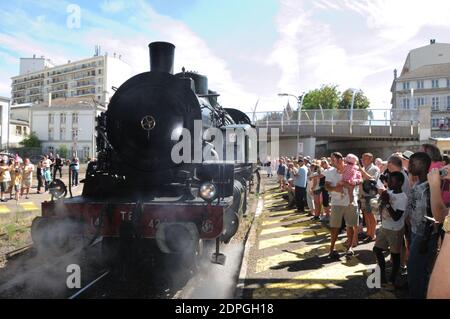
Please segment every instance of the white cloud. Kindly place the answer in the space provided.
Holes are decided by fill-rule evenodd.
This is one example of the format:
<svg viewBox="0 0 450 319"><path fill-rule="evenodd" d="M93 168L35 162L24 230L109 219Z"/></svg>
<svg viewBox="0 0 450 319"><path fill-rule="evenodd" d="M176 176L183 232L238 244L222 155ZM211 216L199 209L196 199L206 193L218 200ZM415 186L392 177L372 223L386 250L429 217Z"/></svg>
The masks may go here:
<svg viewBox="0 0 450 319"><path fill-rule="evenodd" d="M401 67L407 53L419 43L426 44L421 38L418 42L415 38L422 28L429 26L450 27L450 22L445 18L449 16L450 2L431 0L427 3L416 1L400 1L365 0L361 1L339 0L335 1L321 0L313 3L303 0L280 0L280 10L277 15L276 26L279 34L279 38L267 63L278 65L281 71L281 77L278 84L278 90L296 94L316 88L323 84L338 84L342 91L350 87L363 89L376 108L385 108L390 106L390 88L392 81L392 69ZM364 17L362 21L355 14Z"/></svg>
<svg viewBox="0 0 450 319"><path fill-rule="evenodd" d="M102 12L103 11L109 13L115 13L123 10L126 6L123 0L104 0L101 5Z"/></svg>
<svg viewBox="0 0 450 319"><path fill-rule="evenodd" d="M377 32L377 35L388 40L404 42L412 38L425 26L450 27L450 23L448 19L450 15L450 1L434 0L423 1L419 0L398 0L394 1L378 0L365 0L358 2L357 1L341 0L340 3L346 8L357 12L367 18L367 26Z"/></svg>

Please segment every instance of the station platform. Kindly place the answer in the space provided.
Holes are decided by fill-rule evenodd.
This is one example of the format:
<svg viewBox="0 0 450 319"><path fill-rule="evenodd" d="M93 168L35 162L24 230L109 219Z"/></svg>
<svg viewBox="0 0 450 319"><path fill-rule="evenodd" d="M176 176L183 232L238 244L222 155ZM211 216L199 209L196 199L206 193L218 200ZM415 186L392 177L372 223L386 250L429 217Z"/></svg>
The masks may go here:
<svg viewBox="0 0 450 319"><path fill-rule="evenodd" d="M346 239L345 232L339 235L336 247L341 256L339 260L328 258L330 241L330 235L328 225L319 221L313 221L311 216L307 213L301 214L294 209L286 209L287 203L275 182L275 178L271 179L264 178L265 190L262 195L263 203L263 208L252 227L246 247L243 270L240 275L239 293L241 298L259 299L312 298L392 299L405 298L408 290L403 289L377 288L367 284L368 278L375 271L376 261L372 251L374 242L367 244L360 244L354 249L355 255L350 257L345 256L345 249L343 245ZM388 256L387 261L387 273L391 270ZM376 282L369 278L372 283Z"/></svg>

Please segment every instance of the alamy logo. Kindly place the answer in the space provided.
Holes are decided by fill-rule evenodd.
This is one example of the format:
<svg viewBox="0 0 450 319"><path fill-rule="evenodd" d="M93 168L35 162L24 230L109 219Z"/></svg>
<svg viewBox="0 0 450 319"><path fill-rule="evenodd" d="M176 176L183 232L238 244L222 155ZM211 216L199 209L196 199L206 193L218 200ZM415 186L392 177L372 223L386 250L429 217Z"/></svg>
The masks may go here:
<svg viewBox="0 0 450 319"><path fill-rule="evenodd" d="M79 265L75 264L67 265L66 272L71 274L66 278L66 286L70 289L77 289L81 288L81 269Z"/></svg>
<svg viewBox="0 0 450 319"><path fill-rule="evenodd" d="M81 27L81 9L79 5L75 4L69 4L66 9L66 12L69 13L68 18L67 16L66 24L69 29L80 29Z"/></svg>
<svg viewBox="0 0 450 319"><path fill-rule="evenodd" d="M369 275L366 281L367 287L370 289L380 289L381 287L381 271L379 266L377 265L374 269L370 270L368 270L372 272L373 273Z"/></svg>

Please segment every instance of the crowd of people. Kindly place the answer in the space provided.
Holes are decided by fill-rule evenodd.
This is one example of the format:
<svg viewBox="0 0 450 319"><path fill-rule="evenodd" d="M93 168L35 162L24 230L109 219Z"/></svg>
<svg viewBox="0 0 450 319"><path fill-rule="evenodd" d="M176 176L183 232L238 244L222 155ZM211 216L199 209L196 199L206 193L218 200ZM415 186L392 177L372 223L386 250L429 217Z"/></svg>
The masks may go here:
<svg viewBox="0 0 450 319"><path fill-rule="evenodd" d="M276 171L280 191L286 192L285 197L288 209L296 209L300 213L309 213L314 220L327 224L330 229L331 243L328 258L340 259L341 255L336 249L335 244L340 233L346 229L345 255L350 256L354 255L353 247L374 242L373 253L381 274L381 283L394 289L399 289L407 287L412 298L426 298L431 274L438 255L446 255L441 249L450 245L443 245L445 235L442 225L450 207L450 184L449 161L434 144L423 144L418 152L407 151L394 153L385 160L375 157L370 153L365 153L359 158L353 154L342 155L338 152L333 152L329 158L313 159L308 156L282 157L277 161L276 166L269 162L265 163L268 178L272 176L272 168ZM389 251L392 267L388 278L386 269L385 252ZM441 287L440 274L432 274L440 278L431 280ZM430 285L429 291L440 291ZM447 297L450 297L450 282L448 288Z"/></svg>
<svg viewBox="0 0 450 319"><path fill-rule="evenodd" d="M78 174L80 166L79 160L76 156L72 160L64 161L58 154L54 157L52 153L43 156L36 166L32 164L29 158L22 159L17 153L13 158L6 155L0 158L0 201L5 203L8 199L17 201L23 196L28 200L33 183L34 172L36 171L37 187L36 193L40 194L43 188L43 192L48 192L51 182L56 179L59 171L59 178L63 178L62 169L64 165L68 166L71 173L71 187L78 187Z"/></svg>

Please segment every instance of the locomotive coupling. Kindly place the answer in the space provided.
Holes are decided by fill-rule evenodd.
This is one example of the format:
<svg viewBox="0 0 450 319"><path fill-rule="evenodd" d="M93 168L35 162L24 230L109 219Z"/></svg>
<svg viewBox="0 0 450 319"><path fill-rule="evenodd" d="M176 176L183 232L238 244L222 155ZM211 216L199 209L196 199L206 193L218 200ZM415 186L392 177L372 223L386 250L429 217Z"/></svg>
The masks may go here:
<svg viewBox="0 0 450 319"><path fill-rule="evenodd" d="M196 225L193 223L188 222L186 223L162 223L160 224L156 233L156 241L159 248L162 252L167 253L173 253L178 254L190 252L195 252L199 243L199 234Z"/></svg>

